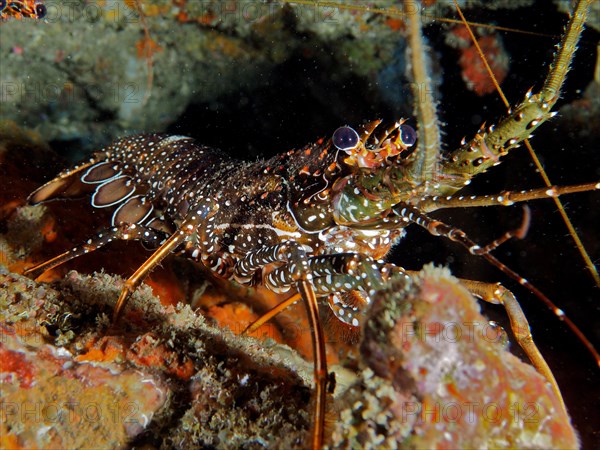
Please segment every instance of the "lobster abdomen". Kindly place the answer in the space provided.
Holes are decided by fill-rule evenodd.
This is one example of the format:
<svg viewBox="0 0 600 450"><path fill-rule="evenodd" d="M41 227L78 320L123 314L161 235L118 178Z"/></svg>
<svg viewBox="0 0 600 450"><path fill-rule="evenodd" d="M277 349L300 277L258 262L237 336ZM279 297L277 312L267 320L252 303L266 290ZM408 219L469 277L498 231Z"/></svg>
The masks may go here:
<svg viewBox="0 0 600 450"><path fill-rule="evenodd" d="M144 134L118 139L101 151L94 154L90 160L66 170L31 194L28 199L29 203L36 204L57 199L76 198L91 194L91 205L97 208L116 208L111 221L113 225L120 223L147 223L157 216L155 210L160 211L172 222L185 216L189 207L189 199L232 171L236 166L231 159L218 150L196 144L193 139L182 136L168 136L160 134Z"/></svg>

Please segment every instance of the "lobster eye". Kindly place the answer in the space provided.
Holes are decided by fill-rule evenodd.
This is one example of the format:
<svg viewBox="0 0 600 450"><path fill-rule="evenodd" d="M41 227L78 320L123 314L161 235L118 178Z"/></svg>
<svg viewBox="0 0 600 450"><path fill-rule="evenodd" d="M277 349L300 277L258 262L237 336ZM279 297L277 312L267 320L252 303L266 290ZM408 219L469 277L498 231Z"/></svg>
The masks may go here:
<svg viewBox="0 0 600 450"><path fill-rule="evenodd" d="M405 125L401 125L400 132L400 138L403 144L407 147L413 146L417 139L417 134L415 130L411 126Z"/></svg>
<svg viewBox="0 0 600 450"><path fill-rule="evenodd" d="M35 5L35 12L38 19L40 19L46 16L47 12L47 9L45 5L40 3L40 4Z"/></svg>
<svg viewBox="0 0 600 450"><path fill-rule="evenodd" d="M358 133L350 127L346 126L338 128L333 134L332 139L333 144L339 149L346 151L356 148L360 141Z"/></svg>

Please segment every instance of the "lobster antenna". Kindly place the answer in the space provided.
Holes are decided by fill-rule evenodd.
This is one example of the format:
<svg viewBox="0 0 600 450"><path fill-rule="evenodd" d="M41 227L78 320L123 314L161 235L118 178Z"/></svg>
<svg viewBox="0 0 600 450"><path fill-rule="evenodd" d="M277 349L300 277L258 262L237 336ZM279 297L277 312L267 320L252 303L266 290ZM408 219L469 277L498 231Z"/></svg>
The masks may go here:
<svg viewBox="0 0 600 450"><path fill-rule="evenodd" d="M595 266L565 210L561 200L557 197L552 197L564 222L574 242L597 286L600 287L600 276ZM472 30L456 0L452 0L463 24L466 28L479 55L497 91L508 111L510 112L510 105L477 41ZM562 78L556 75L550 77L553 82L557 77L564 79L568 70L568 64L565 60L565 53L569 53L567 47L572 46L574 51L577 39L574 39L567 31L567 35L560 45L551 68L553 74L564 71ZM546 186L550 188L552 184L529 140L524 138L524 143L536 167ZM582 25L569 25L568 32L573 28L583 27L589 4L588 0L578 1L573 13L576 17L581 18ZM558 96L562 84L555 81L553 87L552 93ZM563 70L553 71L554 67L560 67L564 68Z"/></svg>

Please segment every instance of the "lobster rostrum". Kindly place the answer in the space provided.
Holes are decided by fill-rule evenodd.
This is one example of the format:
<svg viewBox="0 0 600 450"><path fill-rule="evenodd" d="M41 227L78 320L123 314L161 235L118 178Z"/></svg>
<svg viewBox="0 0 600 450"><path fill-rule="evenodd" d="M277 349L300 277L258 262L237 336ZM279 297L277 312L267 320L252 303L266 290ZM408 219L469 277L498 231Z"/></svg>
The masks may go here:
<svg viewBox="0 0 600 450"><path fill-rule="evenodd" d="M474 243L464 232L429 216L434 210L453 207L500 205L600 188L600 183L546 188L488 196L461 197L459 190L478 174L499 163L501 158L550 118L585 18L585 11L572 16L570 28L562 42L546 84L538 94L530 95L495 127L480 130L474 138L444 158L424 126L417 142L417 132L402 120L387 126L377 119L354 129L346 125L334 131L331 137L258 163L236 161L218 150L199 144L189 137L146 134L119 139L86 162L65 171L29 195L32 205L50 200L90 195L93 208L113 208L112 224L80 245L26 271L32 277L116 240L138 240L157 250L127 281L115 306L114 319L118 318L132 292L162 259L174 252L203 264L217 275L248 286L261 283L277 293L295 289L303 299L309 315L315 353L316 405L313 447L320 447L323 442L327 370L323 332L319 317L317 297L325 298L337 318L352 326L361 326L363 308L372 293L390 276L410 277L410 273L381 260L404 234L404 228L412 223L452 240L481 256L532 290L536 289L493 257L489 252L519 232L510 232L485 247ZM557 383L532 339L525 316L512 293L500 285L463 280L467 288L484 300L505 305L517 340L538 370L548 379L560 399ZM598 353L585 341L598 360ZM286 304L299 298L293 295Z"/></svg>

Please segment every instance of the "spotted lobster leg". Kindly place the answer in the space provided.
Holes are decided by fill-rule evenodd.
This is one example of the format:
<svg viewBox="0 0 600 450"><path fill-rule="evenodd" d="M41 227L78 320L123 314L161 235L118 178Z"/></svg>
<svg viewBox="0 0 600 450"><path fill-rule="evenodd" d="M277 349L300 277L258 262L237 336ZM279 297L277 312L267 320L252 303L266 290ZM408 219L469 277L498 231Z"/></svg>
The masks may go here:
<svg viewBox="0 0 600 450"><path fill-rule="evenodd" d="M502 305L506 310L516 341L526 354L537 371L544 376L551 386L555 394L559 400L566 413L567 409L556 380L550 368L535 343L530 328L528 321L514 294L499 283L489 283L460 279L460 282L472 293L479 298L489 303Z"/></svg>
<svg viewBox="0 0 600 450"><path fill-rule="evenodd" d="M600 182L595 183L586 183L577 185L565 186L553 186L522 191L518 192L510 191L505 191L499 194L492 195L468 196L453 195L445 196L430 196L422 198L419 203L419 209L423 212L429 212L447 208L481 207L488 206L510 206L518 202L548 198L553 198L572 193L600 190Z"/></svg>
<svg viewBox="0 0 600 450"><path fill-rule="evenodd" d="M212 218L218 209L218 203L206 201L195 206L192 211L176 232L163 242L161 246L144 262L129 279L127 279L118 299L113 314L113 323L118 320L122 311L131 295L155 267L167 256L172 253L189 238L190 235L197 233L197 230L204 228L205 223Z"/></svg>
<svg viewBox="0 0 600 450"><path fill-rule="evenodd" d="M330 307L339 319L348 324L357 327L361 327L364 304L360 307L340 301L336 294L341 292L346 293L356 293L360 290L371 289L379 289L384 281L388 280L392 277L402 277L406 279L410 278L409 272L396 265L374 261L370 258L361 259L361 269L366 265L376 272L370 284L365 281L371 277L362 277L363 271L354 269L349 273L348 268L352 266L352 262L358 256L363 256L355 253L345 253L347 254L325 255L309 258L309 266L313 276L312 283L316 294L320 296L329 296L330 302ZM251 334L278 314L297 302L299 298L299 294L294 294L265 313L253 322L244 330L244 334ZM365 303L369 302L369 298L363 299Z"/></svg>
<svg viewBox="0 0 600 450"><path fill-rule="evenodd" d="M251 276L258 270L271 263L284 263L283 269L276 269L268 275L267 284L275 291L294 286L304 301L311 328L314 360L314 372L316 396L313 428L313 449L321 448L323 443L326 405L327 365L326 359L325 338L320 320L317 299L310 281L312 277L306 253L302 246L295 242L289 241L279 244L265 247L250 252L238 263L234 269L236 276L243 278ZM276 275L271 275L277 271Z"/></svg>
<svg viewBox="0 0 600 450"><path fill-rule="evenodd" d="M123 240L123 241L134 240L138 240L151 245L162 244L166 239L166 235L158 230L138 224L121 223L117 226L104 229L84 243L73 248L49 260L25 270L23 274L34 279L38 278L43 273L78 257L96 250L114 241Z"/></svg>

